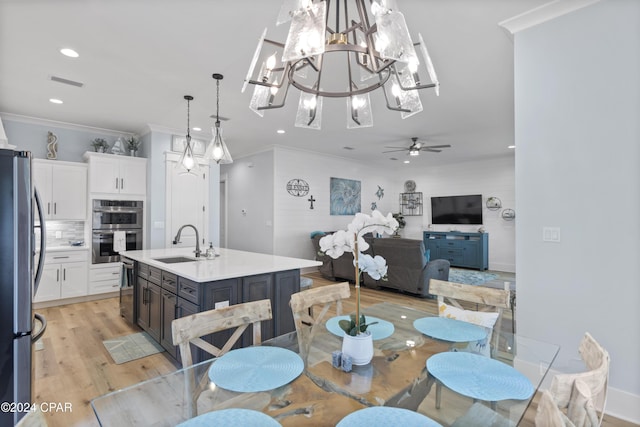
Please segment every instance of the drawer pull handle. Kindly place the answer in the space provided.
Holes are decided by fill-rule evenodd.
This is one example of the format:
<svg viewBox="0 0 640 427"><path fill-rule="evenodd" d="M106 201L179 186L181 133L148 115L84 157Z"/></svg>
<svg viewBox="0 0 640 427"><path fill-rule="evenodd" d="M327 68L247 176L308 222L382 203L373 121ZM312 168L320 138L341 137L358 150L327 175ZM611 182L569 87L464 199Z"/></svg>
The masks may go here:
<svg viewBox="0 0 640 427"><path fill-rule="evenodd" d="M70 257L68 256L55 256L52 258L57 259L67 259Z"/></svg>

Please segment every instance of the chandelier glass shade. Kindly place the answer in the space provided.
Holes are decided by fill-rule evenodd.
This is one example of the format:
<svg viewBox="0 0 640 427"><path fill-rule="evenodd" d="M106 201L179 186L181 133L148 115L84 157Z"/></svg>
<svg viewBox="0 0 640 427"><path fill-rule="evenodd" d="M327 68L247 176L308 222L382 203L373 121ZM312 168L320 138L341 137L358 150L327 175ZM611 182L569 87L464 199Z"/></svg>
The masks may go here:
<svg viewBox="0 0 640 427"><path fill-rule="evenodd" d="M404 16L398 9L395 0L285 0L277 20L278 25L290 21L288 36L283 43L266 38L267 28L261 35L242 88L243 93L250 83L254 88L249 107L261 117L266 110L284 107L291 85L300 91L295 126L316 129L321 129L323 98L347 98L347 128L373 127L370 92L381 88L388 109L399 112L402 118L409 117L423 110L418 90L432 87L439 96L439 84L436 73L422 36L414 43L409 33Z"/></svg>
<svg viewBox="0 0 640 427"><path fill-rule="evenodd" d="M185 95L184 98L187 102L187 132L185 139L184 149L175 167L178 169L182 169L188 173L196 174L199 170L198 162L194 154L193 146L190 134L190 103L194 98L189 95Z"/></svg>
<svg viewBox="0 0 640 427"><path fill-rule="evenodd" d="M216 95L216 118L215 127L212 129L213 137L204 154L205 159L210 159L219 164L228 164L233 163L233 160L222 136L222 131L220 126L219 111L219 98L220 100L219 90L220 82L223 78L222 74L215 73L211 76L216 80L216 86L217 90Z"/></svg>

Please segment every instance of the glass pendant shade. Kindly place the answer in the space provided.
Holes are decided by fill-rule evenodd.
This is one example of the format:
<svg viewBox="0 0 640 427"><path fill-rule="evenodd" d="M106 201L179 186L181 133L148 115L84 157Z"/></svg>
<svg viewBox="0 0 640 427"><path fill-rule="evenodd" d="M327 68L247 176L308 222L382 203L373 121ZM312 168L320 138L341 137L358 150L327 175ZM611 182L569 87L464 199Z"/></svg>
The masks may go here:
<svg viewBox="0 0 640 427"><path fill-rule="evenodd" d="M437 75L425 43L421 34L418 34L419 44L419 49L421 53L430 78L431 82L435 84L435 92L438 97L439 95L439 83Z"/></svg>
<svg viewBox="0 0 640 427"><path fill-rule="evenodd" d="M214 160L217 164L229 164L234 162L227 147L222 137L222 130L217 122L216 125L212 130L214 136L205 153L205 158Z"/></svg>
<svg viewBox="0 0 640 427"><path fill-rule="evenodd" d="M187 173L197 174L199 171L199 167L198 162L194 154L193 149L193 144L189 135L188 135L185 141L185 147L178 161L175 166L176 169L183 169Z"/></svg>
<svg viewBox="0 0 640 427"><path fill-rule="evenodd" d="M401 62L407 63L412 62L419 63L405 20L404 15L400 12L392 11L387 13L379 13L375 18L377 29L375 44L377 50L382 58L395 60Z"/></svg>
<svg viewBox="0 0 640 427"><path fill-rule="evenodd" d="M295 121L295 126L300 127L319 130L321 129L322 113L322 105L323 97L318 96L305 92L301 92L300 95L299 103Z"/></svg>
<svg viewBox="0 0 640 427"><path fill-rule="evenodd" d="M265 28L262 33L255 51L251 61L250 66L245 79L242 87L241 91L243 94L251 78L262 49L267 32L267 28Z"/></svg>
<svg viewBox="0 0 640 427"><path fill-rule="evenodd" d="M422 111L423 108L420 97L417 90L401 90L399 91L400 107L404 110L410 110L408 111L402 111L401 114L402 119L405 119ZM414 87L416 83L408 65L406 64L396 63L397 76L401 87Z"/></svg>
<svg viewBox="0 0 640 427"><path fill-rule="evenodd" d="M307 57L321 54L325 52L326 5L326 2L322 1L305 8L295 11L292 17L290 26L282 57L282 62L295 61Z"/></svg>
<svg viewBox="0 0 640 427"><path fill-rule="evenodd" d="M258 108L260 107L264 107L268 105L268 101L270 93L270 88L265 86L257 85L254 88L254 92L250 101L249 108L262 118L265 110Z"/></svg>
<svg viewBox="0 0 640 427"><path fill-rule="evenodd" d="M368 127L373 127L373 121L369 93L357 95L347 98L347 129L354 129Z"/></svg>

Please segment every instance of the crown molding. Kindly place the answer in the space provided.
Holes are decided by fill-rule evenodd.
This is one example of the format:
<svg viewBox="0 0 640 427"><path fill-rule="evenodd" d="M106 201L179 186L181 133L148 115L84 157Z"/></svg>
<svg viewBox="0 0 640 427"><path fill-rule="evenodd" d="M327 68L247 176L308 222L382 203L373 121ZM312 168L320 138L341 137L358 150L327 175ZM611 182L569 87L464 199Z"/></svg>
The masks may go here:
<svg viewBox="0 0 640 427"><path fill-rule="evenodd" d="M498 25L508 31L511 35L572 12L598 2L602 0L556 0L540 6L531 10L499 22Z"/></svg>
<svg viewBox="0 0 640 427"><path fill-rule="evenodd" d="M78 131L98 133L116 137L125 136L134 136L135 133L121 131L88 126L58 121L15 114L12 113L0 112L0 117L4 120L37 125L52 126L59 128Z"/></svg>

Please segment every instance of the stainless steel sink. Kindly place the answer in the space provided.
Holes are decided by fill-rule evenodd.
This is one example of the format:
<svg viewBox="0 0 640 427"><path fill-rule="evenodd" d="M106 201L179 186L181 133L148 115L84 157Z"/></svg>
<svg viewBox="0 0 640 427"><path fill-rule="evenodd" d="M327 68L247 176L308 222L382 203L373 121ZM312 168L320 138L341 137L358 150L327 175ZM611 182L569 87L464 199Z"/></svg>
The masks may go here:
<svg viewBox="0 0 640 427"><path fill-rule="evenodd" d="M194 262L197 259L187 257L177 256L178 257L157 258L153 259L156 261L172 264L175 263Z"/></svg>

